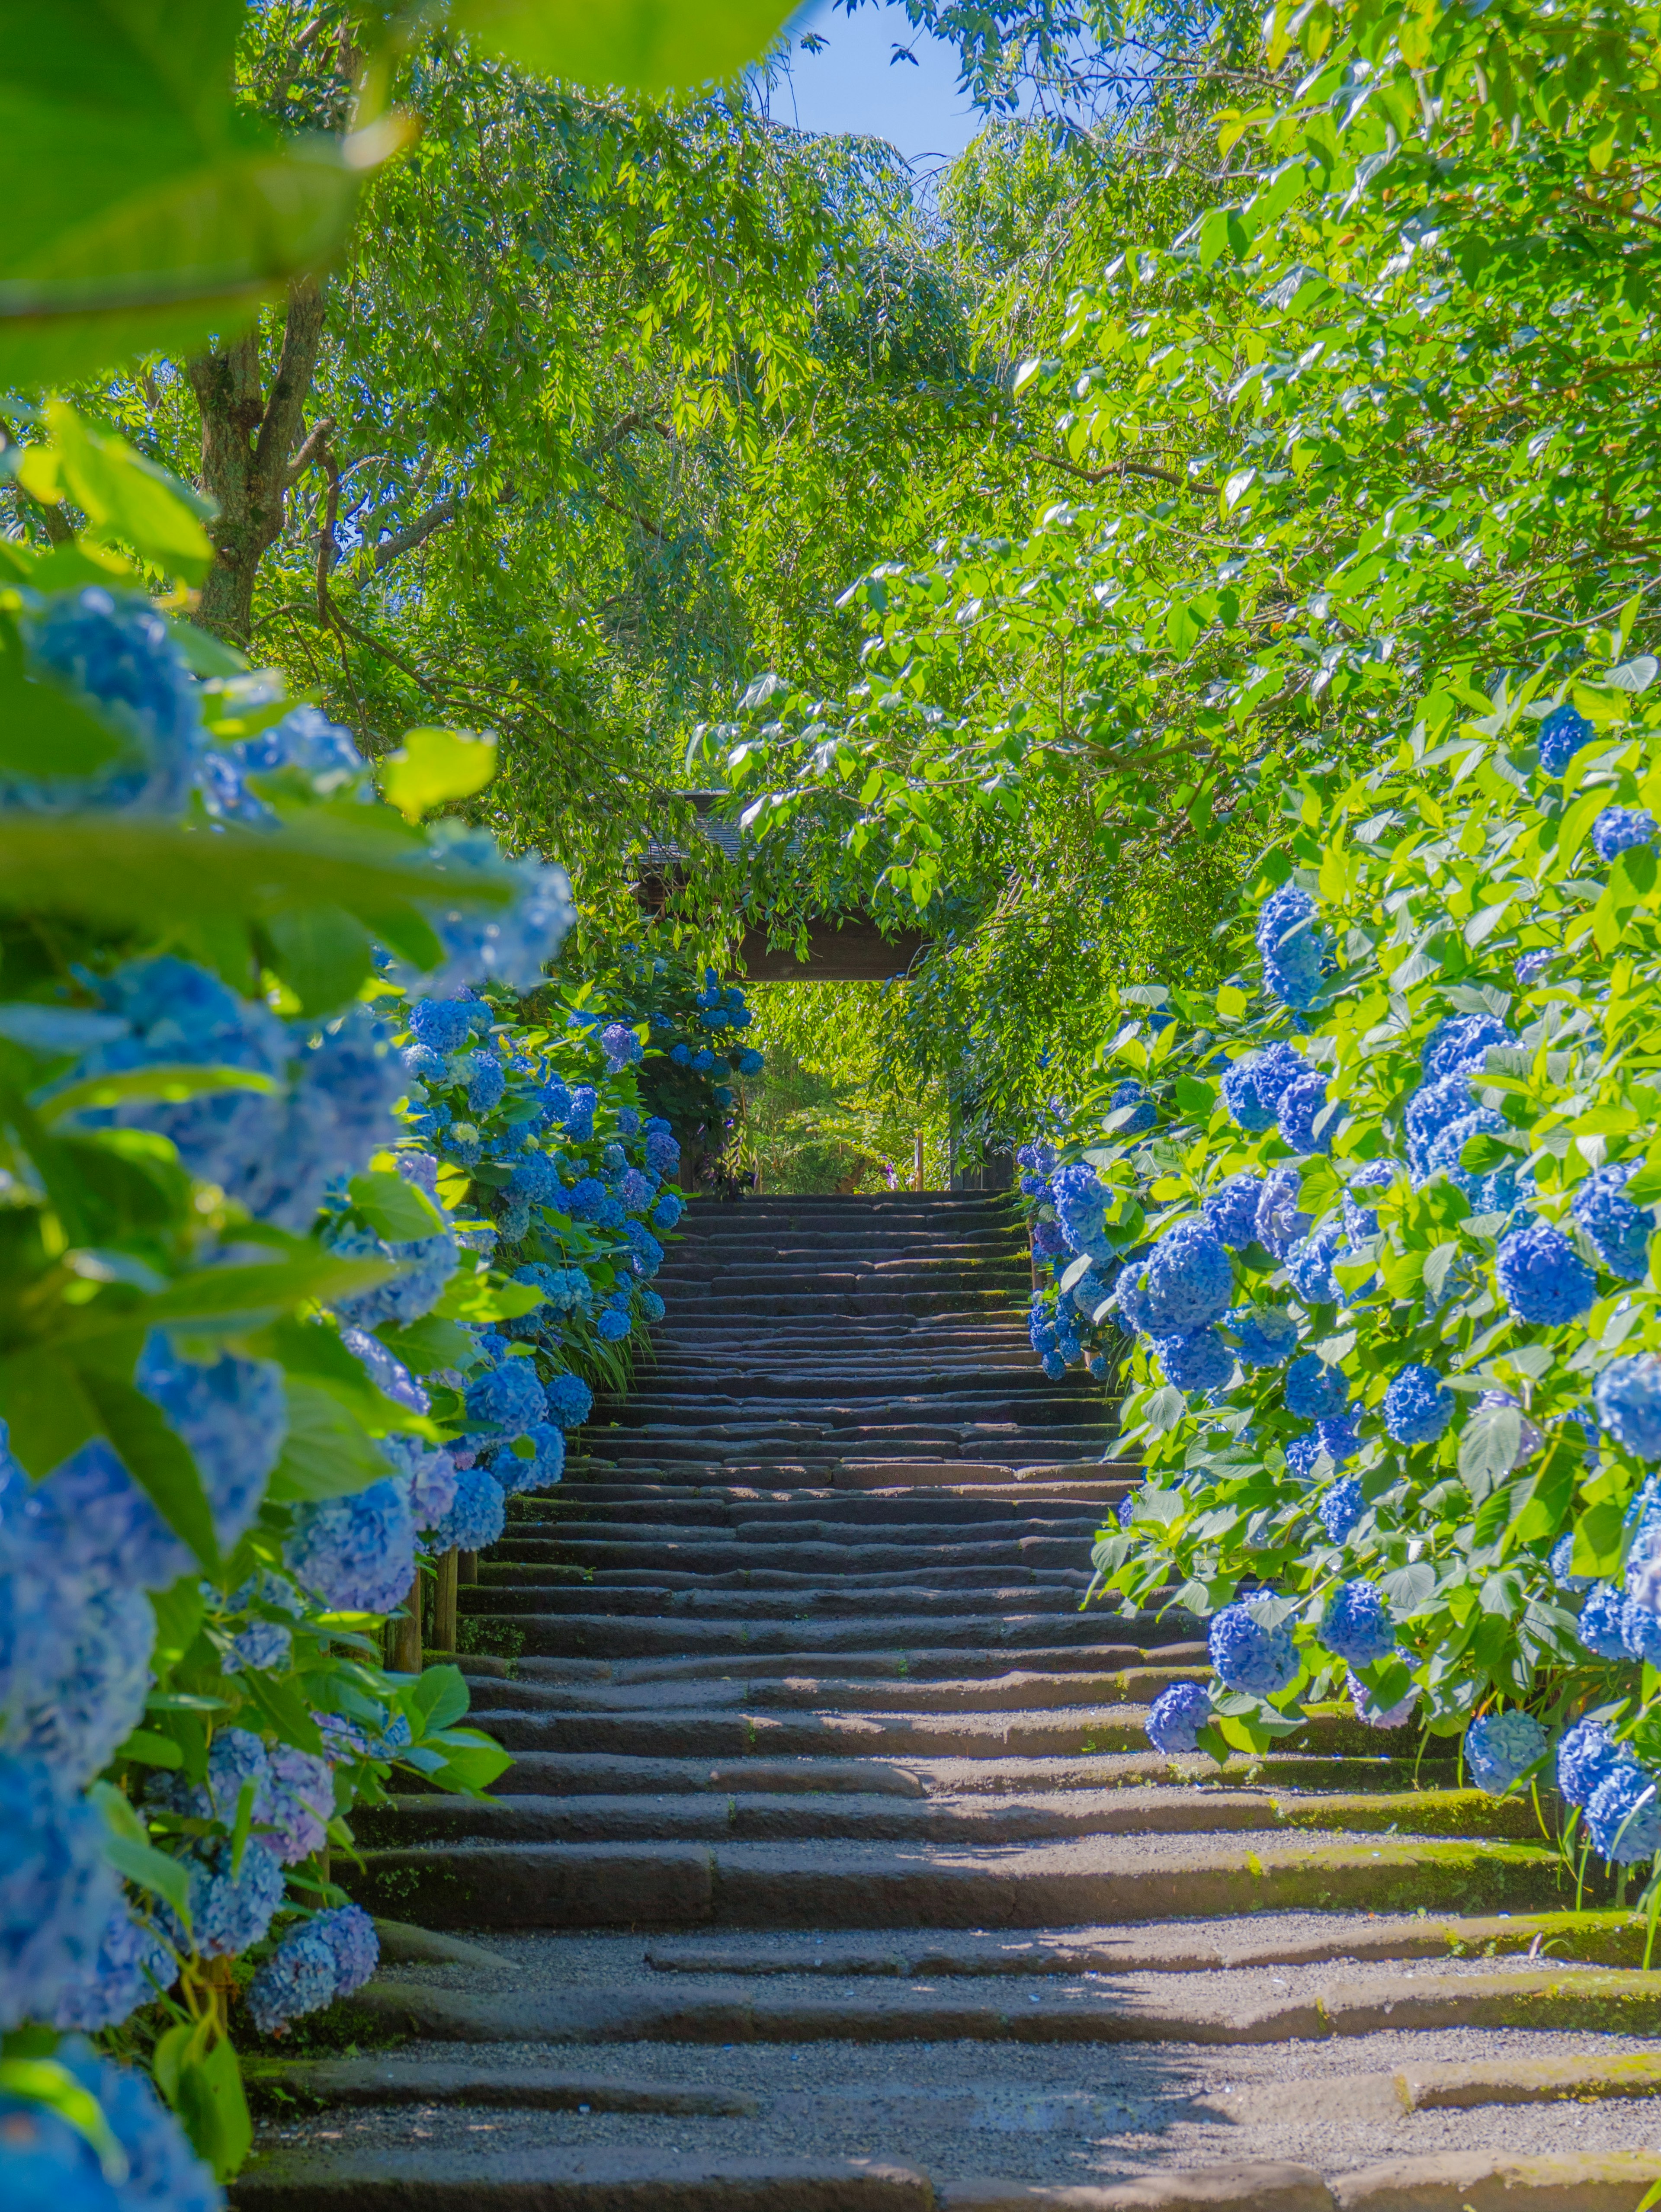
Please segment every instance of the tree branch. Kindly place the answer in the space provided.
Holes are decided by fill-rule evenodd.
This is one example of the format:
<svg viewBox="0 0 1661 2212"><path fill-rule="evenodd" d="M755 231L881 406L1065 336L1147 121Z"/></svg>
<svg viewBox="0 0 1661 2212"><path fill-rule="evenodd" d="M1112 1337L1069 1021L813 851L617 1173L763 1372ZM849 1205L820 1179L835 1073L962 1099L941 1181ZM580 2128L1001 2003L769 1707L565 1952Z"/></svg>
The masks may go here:
<svg viewBox="0 0 1661 2212"><path fill-rule="evenodd" d="M1161 482L1177 489L1189 489L1188 480L1174 472L1148 464L1124 461L1111 464L1099 470L1089 470L1061 456L1040 453L1033 458L1087 483L1095 483L1130 476L1145 477Z"/></svg>
<svg viewBox="0 0 1661 2212"><path fill-rule="evenodd" d="M441 501L404 530L377 544L373 550L373 571L378 574L404 554L415 549L434 532L455 520L459 511L459 497L453 495Z"/></svg>
<svg viewBox="0 0 1661 2212"><path fill-rule="evenodd" d="M337 427L335 417L326 416L313 428L288 465L285 473L285 487L291 487L319 456L322 447Z"/></svg>

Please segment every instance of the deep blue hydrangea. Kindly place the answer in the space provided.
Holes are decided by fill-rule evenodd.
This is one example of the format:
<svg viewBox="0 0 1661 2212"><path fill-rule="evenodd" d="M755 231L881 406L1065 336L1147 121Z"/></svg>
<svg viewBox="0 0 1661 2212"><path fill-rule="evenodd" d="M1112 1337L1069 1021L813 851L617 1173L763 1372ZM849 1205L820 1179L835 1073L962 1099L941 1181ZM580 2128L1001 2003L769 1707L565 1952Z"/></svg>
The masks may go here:
<svg viewBox="0 0 1661 2212"><path fill-rule="evenodd" d="M564 1431L580 1427L587 1419L593 1407L593 1394L588 1385L581 1377L571 1373L559 1373L546 1384L545 1401L549 1418Z"/></svg>
<svg viewBox="0 0 1661 2212"><path fill-rule="evenodd" d="M1104 1235L1105 1216L1110 1194L1091 1167L1080 1162L1057 1170L1053 1178L1053 1205L1067 1247L1076 1253L1104 1261L1111 1256L1112 1249Z"/></svg>
<svg viewBox="0 0 1661 2212"><path fill-rule="evenodd" d="M1354 1194L1366 1190L1387 1188L1394 1180L1396 1170L1389 1162L1378 1161L1367 1165L1354 1179L1342 1198L1342 1219L1345 1239L1351 1247L1371 1242L1378 1235L1378 1218L1376 1210L1361 1204Z"/></svg>
<svg viewBox="0 0 1661 2212"><path fill-rule="evenodd" d="M1555 948L1542 947L1526 952L1519 957L1514 964L1514 978L1519 989L1528 989L1543 975L1556 957Z"/></svg>
<svg viewBox="0 0 1661 2212"><path fill-rule="evenodd" d="M1278 1260L1284 1261L1293 1247L1308 1234L1313 1218L1299 1208L1302 1181L1294 1167L1283 1166L1274 1169L1265 1180L1257 1210L1256 1224L1256 1239Z"/></svg>
<svg viewBox="0 0 1661 2212"><path fill-rule="evenodd" d="M1341 1584L1329 1598L1318 1631L1321 1640L1328 1649L1353 1665L1373 1664L1396 1650L1395 1626L1389 1607L1374 1584L1361 1578Z"/></svg>
<svg viewBox="0 0 1661 2212"><path fill-rule="evenodd" d="M643 1054L643 1048L633 1028L622 1023L614 1023L607 1025L601 1030L599 1040L611 1072L614 1074L642 1060Z"/></svg>
<svg viewBox="0 0 1661 2212"><path fill-rule="evenodd" d="M1322 1449L1335 1465L1344 1465L1359 1455L1361 1442L1354 1419L1328 1418L1316 1422L1316 1433Z"/></svg>
<svg viewBox="0 0 1661 2212"><path fill-rule="evenodd" d="M1621 1759L1620 1749L1601 1723L1585 1719L1567 1731L1558 1745L1556 1758L1557 1787L1567 1803L1584 1808Z"/></svg>
<svg viewBox="0 0 1661 2212"><path fill-rule="evenodd" d="M1191 1680L1172 1684L1159 1694L1149 1709L1145 1723L1146 1733L1154 1750L1167 1757L1192 1753L1197 1750L1197 1731L1211 1720L1211 1703L1203 1685Z"/></svg>
<svg viewBox="0 0 1661 2212"><path fill-rule="evenodd" d="M1042 1358L1042 1367L1046 1376L1052 1381L1061 1381L1067 1374L1068 1363L1064 1355L1057 1347L1044 1352Z"/></svg>
<svg viewBox="0 0 1661 2212"><path fill-rule="evenodd" d="M579 1221L593 1219L598 1213L608 1195L603 1182L593 1176L584 1176L565 1194L564 1210L572 1219Z"/></svg>
<svg viewBox="0 0 1661 2212"><path fill-rule="evenodd" d="M1263 1188L1263 1178L1248 1172L1239 1172L1226 1180L1204 1197L1203 1211L1220 1242L1229 1249L1242 1249L1255 1239L1256 1211Z"/></svg>
<svg viewBox="0 0 1661 2212"><path fill-rule="evenodd" d="M244 1845L240 1869L233 1872L232 1843L228 1839L204 1840L189 1863L189 1904L196 1948L205 1956L236 1956L263 1939L284 1896L284 1878L279 1861L259 1838L250 1838ZM183 1930L175 1925L177 1936L182 1941Z"/></svg>
<svg viewBox="0 0 1661 2212"><path fill-rule="evenodd" d="M227 1675L247 1671L286 1673L292 1660L293 1632L286 1625L261 1620L252 1622L233 1639L221 1662Z"/></svg>
<svg viewBox="0 0 1661 2212"><path fill-rule="evenodd" d="M495 981L521 994L537 988L575 916L569 884L563 870L532 857L506 860L489 832L447 819L429 831L429 847L420 856L423 871L447 873L457 881L453 904L423 904L423 910L445 950L442 967L428 975L396 957L388 963L392 978L424 996L448 999L461 985ZM468 878L509 879L516 895L509 907L466 903Z"/></svg>
<svg viewBox="0 0 1661 2212"><path fill-rule="evenodd" d="M1596 1297L1596 1277L1565 1236L1545 1224L1537 1223L1507 1235L1500 1245L1496 1272L1500 1290L1515 1316L1526 1322L1555 1326L1574 1320L1589 1310Z"/></svg>
<svg viewBox="0 0 1661 2212"><path fill-rule="evenodd" d="M1288 1367L1283 1388L1284 1401L1289 1412L1304 1420L1316 1421L1341 1415L1349 1401L1349 1383L1342 1370L1312 1352L1302 1355Z"/></svg>
<svg viewBox="0 0 1661 2212"><path fill-rule="evenodd" d="M1420 1060L1425 1082L1433 1083L1445 1076L1482 1069L1489 1047L1512 1044L1517 1041L1506 1024L1492 1014L1470 1014L1446 1018L1437 1025L1424 1046Z"/></svg>
<svg viewBox="0 0 1661 2212"><path fill-rule="evenodd" d="M645 1164L649 1172L666 1179L678 1173L680 1162L680 1146L667 1127L655 1127L648 1122L645 1141Z"/></svg>
<svg viewBox="0 0 1661 2212"><path fill-rule="evenodd" d="M764 1071L765 1064L764 1055L755 1048L747 1048L739 1054L737 1072L747 1079L757 1078Z"/></svg>
<svg viewBox="0 0 1661 2212"><path fill-rule="evenodd" d="M563 1480L566 1452L565 1434L557 1425L538 1422L512 1444L491 1447L486 1462L490 1473L506 1496L550 1489Z"/></svg>
<svg viewBox="0 0 1661 2212"><path fill-rule="evenodd" d="M627 1306L609 1300L595 1318L595 1333L604 1341L621 1341L630 1334L633 1322Z"/></svg>
<svg viewBox="0 0 1661 2212"><path fill-rule="evenodd" d="M1661 1844L1661 1790L1658 1790L1656 1777L1628 1753L1621 1757L1593 1790L1586 1806L1586 1828L1595 1850L1610 1864L1634 1864L1650 1862Z"/></svg>
<svg viewBox="0 0 1661 2212"><path fill-rule="evenodd" d="M1295 1354L1299 1341L1297 1322L1286 1309L1258 1305L1235 1310L1228 1315L1226 1324L1235 1339L1237 1355L1243 1364L1255 1369L1282 1365Z"/></svg>
<svg viewBox="0 0 1661 2212"><path fill-rule="evenodd" d="M1504 1136L1509 1128L1502 1115L1485 1107L1479 1107L1446 1124L1425 1148L1424 1178L1440 1171L1468 1194L1475 1206L1485 1187L1490 1187L1510 1202L1502 1207L1482 1207L1486 1211L1509 1210L1509 1204L1515 1202L1516 1171L1514 1168L1483 1175L1463 1165L1463 1149L1473 1139L1481 1135Z"/></svg>
<svg viewBox="0 0 1661 2212"><path fill-rule="evenodd" d="M453 1547L471 1552L483 1551L500 1540L505 1523L505 1496L502 1487L487 1469L478 1466L458 1471L456 1494L452 1508L433 1532L434 1547L441 1552Z"/></svg>
<svg viewBox="0 0 1661 2212"><path fill-rule="evenodd" d="M150 1662L156 1626L149 1601L141 1590L113 1587L91 1576L57 1575L35 1559L26 1558L11 1573L0 1572L0 1711L9 1751L45 1759L65 1785L89 1783L140 1722L152 1683Z"/></svg>
<svg viewBox="0 0 1661 2212"><path fill-rule="evenodd" d="M1624 1653L1629 1659L1661 1668L1661 1616L1628 1591L1622 1591L1620 1615L1621 1632Z"/></svg>
<svg viewBox="0 0 1661 2212"><path fill-rule="evenodd" d="M1202 1328L1226 1312L1233 1286L1232 1272L1227 1252L1209 1222L1202 1217L1179 1221L1155 1244L1141 1282L1149 1332L1159 1338Z"/></svg>
<svg viewBox="0 0 1661 2212"><path fill-rule="evenodd" d="M1264 1628L1242 1603L1235 1603L1222 1609L1213 1620L1208 1632L1208 1650L1216 1673L1226 1687L1269 1697L1287 1687L1298 1674L1299 1663L1291 1637L1283 1627Z"/></svg>
<svg viewBox="0 0 1661 2212"><path fill-rule="evenodd" d="M1574 1574L1571 1570L1575 1539L1571 1530L1560 1538L1553 1547L1548 1560L1548 1567L1557 1588L1571 1595L1582 1595L1595 1586L1593 1577Z"/></svg>
<svg viewBox="0 0 1661 2212"><path fill-rule="evenodd" d="M408 1011L409 1027L419 1042L435 1052L447 1055L460 1049L479 1029L490 1026L490 1010L484 1002L469 994L444 999L429 994L411 1002Z"/></svg>
<svg viewBox="0 0 1661 2212"><path fill-rule="evenodd" d="M1409 1447L1434 1442L1448 1429L1457 1408L1455 1395L1446 1389L1438 1370L1424 1364L1411 1364L1399 1370L1389 1384L1384 1401L1384 1415L1386 1430L1395 1441Z"/></svg>
<svg viewBox="0 0 1661 2212"><path fill-rule="evenodd" d="M295 1508L293 1528L283 1552L286 1563L299 1582L334 1611L389 1613L402 1602L413 1581L416 1527L404 1484L390 1477L349 1496L305 1503Z"/></svg>
<svg viewBox="0 0 1661 2212"><path fill-rule="evenodd" d="M1342 1233L1336 1224L1328 1224L1293 1246L1284 1258L1293 1290L1305 1305L1336 1304L1343 1294L1331 1271L1334 1263L1342 1254Z"/></svg>
<svg viewBox="0 0 1661 2212"><path fill-rule="evenodd" d="M125 741L122 750L85 775L0 777L0 811L117 811L177 817L187 805L196 769L201 732L196 685L164 619L146 596L91 587L51 596L21 626L33 665L93 704L97 717Z"/></svg>
<svg viewBox="0 0 1661 2212"><path fill-rule="evenodd" d="M1294 1048L1282 1041L1232 1063L1224 1073L1221 1088L1225 1103L1238 1126L1250 1133L1262 1133L1275 1125L1281 1097L1291 1084L1307 1072L1307 1064Z"/></svg>
<svg viewBox="0 0 1661 2212"><path fill-rule="evenodd" d="M664 1259L664 1249L653 1234L640 1221L630 1220L624 1224L624 1234L630 1250L631 1271L640 1279L649 1280L658 1273Z"/></svg>
<svg viewBox="0 0 1661 2212"><path fill-rule="evenodd" d="M266 1818L270 1832L261 1838L283 1865L297 1864L322 1849L327 1840L326 1825L334 1811L334 1790L332 1767L327 1759L283 1744L271 1750Z"/></svg>
<svg viewBox="0 0 1661 2212"><path fill-rule="evenodd" d="M1608 865L1622 852L1652 845L1658 832L1654 817L1645 810L1612 805L1603 809L1591 823L1591 840L1600 859Z"/></svg>
<svg viewBox="0 0 1661 2212"><path fill-rule="evenodd" d="M642 1318L649 1324L655 1326L664 1319L666 1310L663 1298L649 1287L642 1287L636 1292L639 1311Z"/></svg>
<svg viewBox="0 0 1661 2212"><path fill-rule="evenodd" d="M52 2020L62 1990L94 1973L102 1933L119 1903L119 1886L102 1855L105 1831L102 1819L91 1805L74 1794L41 1759L0 1752L0 2030L11 2031L28 2020Z"/></svg>
<svg viewBox="0 0 1661 2212"><path fill-rule="evenodd" d="M459 1056L454 1065L455 1077L465 1085L469 1110L475 1115L486 1115L500 1103L506 1092L507 1074L499 1058L490 1052L477 1050Z"/></svg>
<svg viewBox="0 0 1661 2212"><path fill-rule="evenodd" d="M1260 907L1254 939L1262 958L1265 987L1282 1002L1295 1008L1308 1009L1319 994L1325 946L1316 924L1317 908L1311 895L1288 882L1270 895Z"/></svg>
<svg viewBox="0 0 1661 2212"><path fill-rule="evenodd" d="M1128 1118L1117 1127L1115 1133L1123 1138L1145 1133L1157 1124L1158 1112L1155 1102L1141 1084L1133 1079L1125 1079L1116 1086L1109 1104L1109 1114L1124 1113Z"/></svg>
<svg viewBox="0 0 1661 2212"><path fill-rule="evenodd" d="M1197 1392L1226 1388L1234 1373L1234 1358L1214 1327L1207 1327L1194 1333L1156 1340L1154 1348L1167 1382L1183 1391Z"/></svg>
<svg viewBox="0 0 1661 2212"><path fill-rule="evenodd" d="M1445 1131L1476 1111L1479 1105L1467 1073L1452 1073L1421 1085L1408 1100L1404 1116L1408 1141L1409 1164L1415 1182L1422 1182L1431 1174L1430 1152Z"/></svg>
<svg viewBox="0 0 1661 2212"><path fill-rule="evenodd" d="M1469 1725L1464 1739L1464 1759L1473 1781L1486 1795L1502 1796L1542 1758L1548 1746L1545 1730L1533 1717L1517 1709L1483 1717Z"/></svg>
<svg viewBox="0 0 1661 2212"><path fill-rule="evenodd" d="M1366 1510L1360 1477L1347 1477L1331 1484L1318 1499L1316 1510L1330 1540L1338 1545L1345 1542Z"/></svg>
<svg viewBox="0 0 1661 2212"><path fill-rule="evenodd" d="M135 2068L104 2059L77 2035L61 2042L52 2056L95 2100L125 2166L125 2177L113 2184L100 2169L100 2154L88 2137L45 2105L0 2092L0 2143L3 2143L7 2212L222 2212L223 2198L208 2166L198 2160L179 2121L162 2104L148 2078Z"/></svg>
<svg viewBox="0 0 1661 2212"><path fill-rule="evenodd" d="M1609 1164L1595 1171L1577 1188L1573 1203L1573 1213L1604 1264L1614 1273L1628 1280L1640 1280L1648 1273L1648 1241L1657 1225L1653 1210L1634 1205L1624 1194L1633 1163Z"/></svg>
<svg viewBox="0 0 1661 2212"><path fill-rule="evenodd" d="M489 1423L509 1435L521 1432L543 1419L545 1409L545 1394L532 1359L508 1357L498 1366L470 1384L465 1398L469 1416L474 1422Z"/></svg>
<svg viewBox="0 0 1661 2212"><path fill-rule="evenodd" d="M335 1993L336 1973L333 1953L326 1940L308 1921L289 1931L271 1957L261 1963L246 1993L246 2002L255 2027L262 2035L280 2034L292 2020L323 2008L332 2001Z"/></svg>
<svg viewBox="0 0 1661 2212"><path fill-rule="evenodd" d="M1316 1123L1326 1112L1329 1101L1324 1079L1313 1071L1298 1077L1282 1093L1276 1121L1281 1139L1294 1152L1302 1154L1330 1152L1330 1122L1317 1132Z"/></svg>
<svg viewBox="0 0 1661 2212"><path fill-rule="evenodd" d="M1577 1632L1582 1644L1595 1656L1618 1662L1628 1656L1621 1619L1628 1601L1624 1591L1615 1584L1600 1581L1593 1585L1580 1610Z"/></svg>
<svg viewBox="0 0 1661 2212"><path fill-rule="evenodd" d="M60 1988L51 2018L57 2027L92 2032L119 2025L177 1980L178 1966L169 1947L152 1928L134 1917L125 1901L112 1913L104 1926L94 1957L87 1968Z"/></svg>
<svg viewBox="0 0 1661 2212"><path fill-rule="evenodd" d="M1552 777L1561 776L1575 753L1595 736L1594 726L1566 701L1552 711L1540 724L1537 740L1542 767Z"/></svg>
<svg viewBox="0 0 1661 2212"><path fill-rule="evenodd" d="M655 1194L655 1184L637 1169L626 1166L613 1186L614 1194L630 1213L644 1213Z"/></svg>
<svg viewBox="0 0 1661 2212"><path fill-rule="evenodd" d="M1315 1479L1323 1452L1320 1438L1316 1431L1309 1430L1297 1433L1287 1440L1284 1446L1284 1455L1288 1470L1294 1478L1305 1483Z"/></svg>
<svg viewBox="0 0 1661 2212"><path fill-rule="evenodd" d="M1619 1358L1604 1369L1593 1386L1593 1402L1601 1426L1636 1458L1651 1462L1661 1459L1661 1359L1653 1354L1643 1353Z"/></svg>

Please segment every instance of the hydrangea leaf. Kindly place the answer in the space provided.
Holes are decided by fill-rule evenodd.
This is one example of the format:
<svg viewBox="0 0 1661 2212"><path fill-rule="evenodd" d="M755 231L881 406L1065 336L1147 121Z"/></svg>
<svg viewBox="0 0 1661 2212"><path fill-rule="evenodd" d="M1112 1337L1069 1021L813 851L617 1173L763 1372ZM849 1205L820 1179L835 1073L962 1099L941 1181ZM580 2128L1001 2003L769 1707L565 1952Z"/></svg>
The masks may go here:
<svg viewBox="0 0 1661 2212"><path fill-rule="evenodd" d="M289 1412L289 1431L282 1455L272 1474L268 1494L274 1503L318 1500L350 1495L387 1478L389 1468L374 1438L334 1392L318 1382L290 1374L285 1385Z"/></svg>
<svg viewBox="0 0 1661 2212"><path fill-rule="evenodd" d="M494 738L448 729L422 727L407 732L401 747L376 763L381 788L387 801L412 822L447 801L471 797L491 781L497 769L497 747Z"/></svg>
<svg viewBox="0 0 1661 2212"><path fill-rule="evenodd" d="M0 770L24 776L87 774L119 756L125 748L125 740L57 683L26 670L21 641L11 619L0 616Z"/></svg>
<svg viewBox="0 0 1661 2212"><path fill-rule="evenodd" d="M760 57L790 12L781 0L711 0L698 9L646 0L454 0L450 20L480 44L539 74L599 88L617 86L653 93L727 81Z"/></svg>
<svg viewBox="0 0 1661 2212"><path fill-rule="evenodd" d="M392 1243L422 1240L444 1232L448 1224L423 1191L395 1172L365 1172L352 1178L347 1187L352 1203L380 1236Z"/></svg>
<svg viewBox="0 0 1661 2212"><path fill-rule="evenodd" d="M178 479L113 434L97 431L64 403L52 402L46 410L46 419L59 457L64 489L84 510L93 543L113 541L129 548L150 567L192 584L201 584L214 555L201 520L212 507Z"/></svg>

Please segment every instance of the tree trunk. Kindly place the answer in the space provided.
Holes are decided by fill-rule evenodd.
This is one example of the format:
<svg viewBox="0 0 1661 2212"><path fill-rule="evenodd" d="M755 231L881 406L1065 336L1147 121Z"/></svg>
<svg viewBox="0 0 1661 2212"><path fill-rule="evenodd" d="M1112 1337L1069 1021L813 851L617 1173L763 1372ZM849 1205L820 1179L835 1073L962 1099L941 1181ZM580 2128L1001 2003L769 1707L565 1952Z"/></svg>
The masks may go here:
<svg viewBox="0 0 1661 2212"><path fill-rule="evenodd" d="M304 414L320 351L324 318L322 293L317 279L307 278L290 285L278 362L268 392L264 392L259 330L192 361L187 369L202 418L202 488L218 503L219 514L209 530L216 556L202 590L197 620L240 648L249 645L256 577L260 560L283 531L287 491L325 433L321 425L299 455Z"/></svg>

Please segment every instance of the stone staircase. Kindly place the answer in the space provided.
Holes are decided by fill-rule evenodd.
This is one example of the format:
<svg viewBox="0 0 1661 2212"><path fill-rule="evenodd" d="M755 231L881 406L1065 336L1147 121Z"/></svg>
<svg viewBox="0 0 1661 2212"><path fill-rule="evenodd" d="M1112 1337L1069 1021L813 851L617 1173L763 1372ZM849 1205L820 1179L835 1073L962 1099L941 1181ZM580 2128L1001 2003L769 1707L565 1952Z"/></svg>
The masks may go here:
<svg viewBox="0 0 1661 2212"><path fill-rule="evenodd" d="M1445 1746L1381 1736L1337 1714L1316 1719L1273 1756L1231 1766L1157 1758L1141 1726L1150 1698L1207 1668L1198 1620L1080 1609L1093 1534L1129 1486L1098 1389L1045 1380L1025 1340L1027 1261L1007 1200L904 1196L698 1202L662 1276L670 1316L629 1400L599 1407L560 1492L515 1502L508 1534L460 1596L476 1713L515 1758L489 1803L413 1795L358 1818L364 1865L341 1875L383 1918L384 1970L332 2027L356 2041L344 2056L279 2057L258 2075L259 2154L232 2193L267 2212L996 2212L996 2208L1250 2212L1632 2212L1661 2170L1661 1975L1640 1972L1646 1931L1635 1917L1567 1881L1530 1807L1461 1791Z"/></svg>

